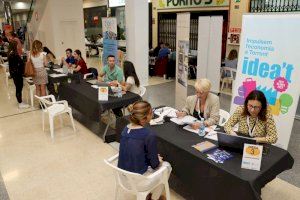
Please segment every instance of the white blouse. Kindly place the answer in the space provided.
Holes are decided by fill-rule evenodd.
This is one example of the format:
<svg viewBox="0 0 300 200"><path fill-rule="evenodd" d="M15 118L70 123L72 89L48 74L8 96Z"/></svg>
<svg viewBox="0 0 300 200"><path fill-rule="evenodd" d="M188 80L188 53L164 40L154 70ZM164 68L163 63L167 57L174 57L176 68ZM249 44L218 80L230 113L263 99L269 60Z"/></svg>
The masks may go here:
<svg viewBox="0 0 300 200"><path fill-rule="evenodd" d="M131 88L129 90L130 92L135 93L139 95L140 95L141 92L139 87L137 87L137 85L135 83L134 77L130 76L128 77L127 78L126 83L130 84L131 86Z"/></svg>
<svg viewBox="0 0 300 200"><path fill-rule="evenodd" d="M29 56L31 56L31 60L33 64L34 68L40 68L44 67L44 56L46 56L46 53L45 52L41 52L37 57L35 57L31 55Z"/></svg>

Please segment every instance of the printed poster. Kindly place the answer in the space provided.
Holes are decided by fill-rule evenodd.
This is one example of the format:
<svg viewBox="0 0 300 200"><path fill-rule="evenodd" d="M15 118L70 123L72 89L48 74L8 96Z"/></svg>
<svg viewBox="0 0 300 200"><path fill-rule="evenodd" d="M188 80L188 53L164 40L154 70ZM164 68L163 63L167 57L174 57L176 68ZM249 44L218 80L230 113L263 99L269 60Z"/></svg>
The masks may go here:
<svg viewBox="0 0 300 200"><path fill-rule="evenodd" d="M103 52L102 61L103 65L106 65L107 63L107 56L112 55L116 56L115 57L115 63L118 64L118 51L117 32L117 19L114 17L108 17L110 18L104 17L102 20L103 40Z"/></svg>
<svg viewBox="0 0 300 200"><path fill-rule="evenodd" d="M180 40L178 46L179 46L178 57L178 75L177 73L178 79L178 83L179 83L185 87L187 87L188 77L188 64L189 56L188 58L189 48L189 41L184 41Z"/></svg>
<svg viewBox="0 0 300 200"><path fill-rule="evenodd" d="M300 58L299 54L300 44L300 14L272 14L268 13L268 15L262 14L243 15L243 27L236 80L234 86L231 110L232 113L238 105L244 105L244 100L251 91L256 89L262 91L266 96L268 103L268 108L273 115L276 123L276 127L278 134L278 139L276 146L287 149L296 111L299 98L300 88Z"/></svg>

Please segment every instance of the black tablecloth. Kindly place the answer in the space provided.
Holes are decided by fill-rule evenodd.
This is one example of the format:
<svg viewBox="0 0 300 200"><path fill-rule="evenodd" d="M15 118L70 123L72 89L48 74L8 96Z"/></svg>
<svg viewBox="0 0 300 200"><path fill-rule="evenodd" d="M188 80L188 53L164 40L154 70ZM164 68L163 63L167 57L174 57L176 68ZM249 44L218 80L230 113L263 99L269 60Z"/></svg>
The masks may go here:
<svg viewBox="0 0 300 200"><path fill-rule="evenodd" d="M121 108L135 102L136 101L141 99L141 97L134 93L128 92L120 98L114 97L109 96L108 101L98 101L98 90L91 87L91 84L87 83L83 80L80 80L80 83L73 82L69 84L68 83L59 85L59 99L67 100L69 104L84 115L95 121L99 121L101 113L108 109Z"/></svg>
<svg viewBox="0 0 300 200"><path fill-rule="evenodd" d="M58 72L51 69L52 70L47 70L48 76L48 80L49 84L58 83L67 82L68 78L71 78L72 82L73 80L77 80L81 78L82 78L82 74L78 73L72 73L74 74L68 73L67 76L57 77L52 77L49 75L54 74L62 74Z"/></svg>
<svg viewBox="0 0 300 200"><path fill-rule="evenodd" d="M171 122L168 122L162 125L149 127L158 134L157 135L159 153L163 156L164 160L169 161L173 169L172 172L188 189L192 194L195 199L211 199L213 200L224 199L228 200L233 199L250 199L260 199L261 189L266 184L275 178L279 174L285 170L292 168L294 161L290 154L286 151L271 145L267 145L269 151L262 159L261 170L257 171L242 169L241 166L242 154L234 152L230 152L235 156L232 159L225 161L224 164L218 164L213 161L206 158L206 155L198 151L191 146L202 141L206 140L193 133L186 131L179 126ZM123 122L118 122L123 126L127 123L122 118ZM118 126L117 129L117 133L120 133L122 127ZM211 141L216 144L218 142Z"/></svg>

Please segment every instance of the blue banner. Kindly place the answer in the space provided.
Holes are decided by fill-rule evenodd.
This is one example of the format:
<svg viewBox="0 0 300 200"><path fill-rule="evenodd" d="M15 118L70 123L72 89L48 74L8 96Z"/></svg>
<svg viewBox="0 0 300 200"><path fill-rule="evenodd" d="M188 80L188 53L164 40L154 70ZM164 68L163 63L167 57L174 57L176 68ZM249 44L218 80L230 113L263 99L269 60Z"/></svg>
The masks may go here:
<svg viewBox="0 0 300 200"><path fill-rule="evenodd" d="M115 57L115 62L118 66L119 65L118 56L118 44L117 40L105 39L103 41L103 53L102 60L103 66L107 64L107 57L110 55L114 55Z"/></svg>

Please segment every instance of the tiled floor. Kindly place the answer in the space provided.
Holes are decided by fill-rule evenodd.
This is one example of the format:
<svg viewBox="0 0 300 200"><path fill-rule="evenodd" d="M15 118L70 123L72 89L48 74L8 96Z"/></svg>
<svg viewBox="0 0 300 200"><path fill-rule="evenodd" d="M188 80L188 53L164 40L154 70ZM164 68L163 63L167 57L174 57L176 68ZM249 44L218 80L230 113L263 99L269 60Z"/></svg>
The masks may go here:
<svg viewBox="0 0 300 200"><path fill-rule="evenodd" d="M68 117L64 116L64 127L60 126L59 120L55 122L55 139L51 140L48 128L45 132L42 131L41 110L27 110L24 112L16 108L16 101L14 97L14 87L11 81L8 90L4 84L4 78L2 73L0 76L0 171L9 196L11 200L54 199L65 200L100 199L113 199L114 189L114 178L112 170L104 164L103 159L111 156L115 154L116 150L109 145L102 142L103 141L76 121L77 132L73 133ZM262 195L263 199L281 200L282 199L300 199L300 192L298 188L280 179L276 179L262 189ZM162 103L163 101L173 106L174 86L170 83L148 87L148 98L154 106ZM120 199L134 199L134 197L123 192ZM171 193L172 200L183 199L173 191ZM157 96L158 89L165 91L163 97ZM164 98L169 95L168 99Z"/></svg>

